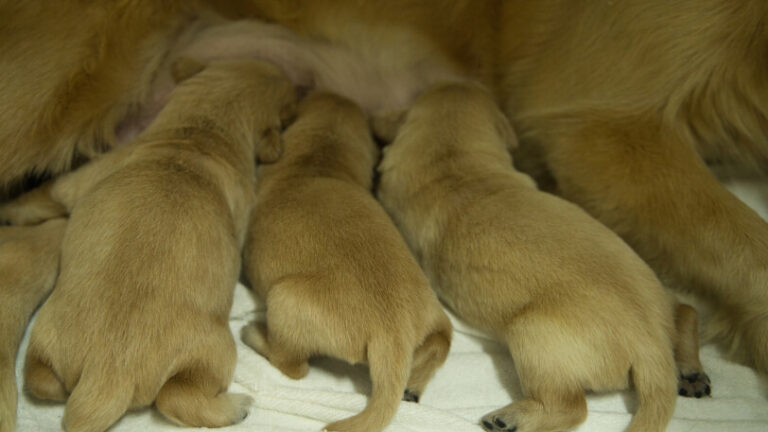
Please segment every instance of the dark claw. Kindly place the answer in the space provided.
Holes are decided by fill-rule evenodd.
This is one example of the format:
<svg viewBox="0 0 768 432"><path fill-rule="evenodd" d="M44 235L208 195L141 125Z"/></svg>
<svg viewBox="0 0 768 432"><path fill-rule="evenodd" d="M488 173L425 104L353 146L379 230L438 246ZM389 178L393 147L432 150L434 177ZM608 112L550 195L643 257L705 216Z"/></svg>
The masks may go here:
<svg viewBox="0 0 768 432"><path fill-rule="evenodd" d="M680 388L678 392L679 395L682 396L687 396L688 394L687 390L682 388Z"/></svg>
<svg viewBox="0 0 768 432"><path fill-rule="evenodd" d="M506 428L506 423L501 420L497 418L498 419L494 419L494 422L496 426L502 429Z"/></svg>
<svg viewBox="0 0 768 432"><path fill-rule="evenodd" d="M703 395L704 394L700 391L696 391L698 392L695 392L695 398L701 398Z"/></svg>
<svg viewBox="0 0 768 432"><path fill-rule="evenodd" d="M708 384L705 388L705 394L709 396L710 394L711 396L711 388Z"/></svg>
<svg viewBox="0 0 768 432"><path fill-rule="evenodd" d="M493 430L493 426L490 422L483 420L482 422L483 426L486 430L491 431Z"/></svg>
<svg viewBox="0 0 768 432"><path fill-rule="evenodd" d="M403 401L418 403L419 401L419 395L415 393L408 389L406 389L402 398Z"/></svg>

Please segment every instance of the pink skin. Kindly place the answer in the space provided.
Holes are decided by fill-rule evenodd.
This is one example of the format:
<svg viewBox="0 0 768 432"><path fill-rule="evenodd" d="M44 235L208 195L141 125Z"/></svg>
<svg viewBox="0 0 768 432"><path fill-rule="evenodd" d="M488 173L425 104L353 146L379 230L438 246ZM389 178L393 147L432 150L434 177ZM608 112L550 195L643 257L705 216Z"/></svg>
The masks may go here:
<svg viewBox="0 0 768 432"><path fill-rule="evenodd" d="M302 36L280 26L253 21L237 21L196 30L187 44L171 53L158 72L148 100L136 114L125 119L119 126L116 132L121 144L132 139L148 126L165 104L175 84L170 74L170 65L175 58L186 56L202 61L221 59L250 57L272 62L281 67L289 78L299 87L327 90L344 96L356 102L368 113L382 113L403 111L421 91L440 82L460 80L460 76L444 63L428 58L394 65L370 53L365 55L350 48Z"/></svg>

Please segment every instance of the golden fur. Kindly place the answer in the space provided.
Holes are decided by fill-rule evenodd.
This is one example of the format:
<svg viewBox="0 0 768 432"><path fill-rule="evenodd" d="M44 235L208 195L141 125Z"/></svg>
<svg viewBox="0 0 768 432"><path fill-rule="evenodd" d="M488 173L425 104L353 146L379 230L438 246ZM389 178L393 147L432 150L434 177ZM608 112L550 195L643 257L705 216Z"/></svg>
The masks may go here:
<svg viewBox="0 0 768 432"><path fill-rule="evenodd" d="M314 93L300 103L297 121L284 132L285 154L278 162L260 169L256 206L253 213L244 255L245 272L256 293L267 302L266 323L257 323L243 329L243 340L289 377L302 378L308 371L307 359L315 355L329 355L353 363L368 363L373 384L371 397L365 410L353 417L330 424L326 429L334 431L380 431L390 422L405 391L407 398L417 400L435 371L446 359L451 339L451 325L421 270L395 227L370 192L373 170L378 154L362 112L350 102L330 94Z"/></svg>
<svg viewBox="0 0 768 432"><path fill-rule="evenodd" d="M60 242L66 226L66 219L54 219L37 226L21 227L0 227L0 302L3 306L0 321L0 432L10 432L15 430L17 397L15 379L15 367L17 351L29 319L33 312L53 288L58 270Z"/></svg>
<svg viewBox="0 0 768 432"><path fill-rule="evenodd" d="M529 176L514 171L506 146L515 139L504 117L487 93L471 85L447 85L426 92L416 100L392 144L385 149L380 168L379 199L393 217L429 276L438 295L459 317L508 343L526 398L485 416L482 421L487 430L530 432L566 431L582 423L586 416L585 390L601 391L623 389L633 382L640 403L628 432L663 432L673 412L677 393L672 347L674 341L673 302L651 271L619 237L572 204L537 190Z"/></svg>
<svg viewBox="0 0 768 432"><path fill-rule="evenodd" d="M162 415L182 425L213 427L230 425L244 419L251 399L247 396L226 393L236 361L235 345L227 323L233 292L240 270L240 252L254 195L255 158L275 160L281 152L281 118L295 108L294 88L274 65L250 61L214 62L179 86L155 122L135 141L56 181L43 192L72 212L62 245L61 272L54 291L40 311L31 334L26 360L25 386L39 398L67 401L64 424L68 432L105 430L129 408L155 403ZM176 67L177 75L191 74L203 67Z"/></svg>
<svg viewBox="0 0 768 432"><path fill-rule="evenodd" d="M397 89L395 76L408 77L399 94L413 96L437 79L465 74L487 83L518 133L522 142L514 160L545 186L578 205L619 234L671 286L688 291L713 305L718 314L704 332L727 341L735 354L764 373L768 370L768 272L768 225L718 183L705 163L735 166L739 172L764 172L768 153L768 79L765 52L768 42L768 4L762 0L627 0L619 2L576 2L568 0L395 0L386 3L351 0L209 0L164 2L68 0L56 2L0 0L0 16L13 17L0 24L4 48L0 54L0 82L6 83L0 101L0 194L5 194L28 175L58 175L138 131L156 111L169 90L171 61L208 28L225 23L223 19L261 18L289 27L302 37L330 43L356 56L366 70L377 70L370 87L378 85L383 75ZM355 93L369 86L357 81L346 96L359 101Z"/></svg>

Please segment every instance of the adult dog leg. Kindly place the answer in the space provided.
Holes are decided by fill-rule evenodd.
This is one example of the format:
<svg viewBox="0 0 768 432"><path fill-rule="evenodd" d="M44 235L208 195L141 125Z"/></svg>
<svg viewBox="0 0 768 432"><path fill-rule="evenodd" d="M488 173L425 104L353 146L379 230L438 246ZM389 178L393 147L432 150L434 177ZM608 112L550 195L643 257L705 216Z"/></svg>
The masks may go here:
<svg viewBox="0 0 768 432"><path fill-rule="evenodd" d="M583 126L568 126L564 129L553 128L554 134L548 138L547 161L563 196L577 203L618 233L662 276L698 293L718 306L718 312L729 324L727 331L733 348L743 348L747 361L763 372L768 372L768 291L765 286L768 281L768 223L723 187L710 172L689 143L663 128L650 117L644 118L591 120Z"/></svg>

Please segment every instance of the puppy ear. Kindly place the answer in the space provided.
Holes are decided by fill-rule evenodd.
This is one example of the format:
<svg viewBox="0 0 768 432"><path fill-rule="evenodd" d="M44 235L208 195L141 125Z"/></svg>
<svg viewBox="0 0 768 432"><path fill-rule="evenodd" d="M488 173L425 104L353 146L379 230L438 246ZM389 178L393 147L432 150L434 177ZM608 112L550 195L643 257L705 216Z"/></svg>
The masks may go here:
<svg viewBox="0 0 768 432"><path fill-rule="evenodd" d="M398 111L381 112L373 114L370 119L370 126L375 136L387 143L393 142L400 128L405 121L407 111L402 110Z"/></svg>
<svg viewBox="0 0 768 432"><path fill-rule="evenodd" d="M178 57L171 65L171 74L176 84L180 83L189 78L195 75L204 69L206 65L201 61L187 57Z"/></svg>
<svg viewBox="0 0 768 432"><path fill-rule="evenodd" d="M515 132L506 116L499 110L497 113L496 126L495 124L498 133L501 138L505 143L508 150L512 152L518 148L518 140Z"/></svg>
<svg viewBox="0 0 768 432"><path fill-rule="evenodd" d="M257 163L272 163L277 161L283 153L284 146L281 132L279 128L269 128L261 132L261 137L257 138L256 156Z"/></svg>

